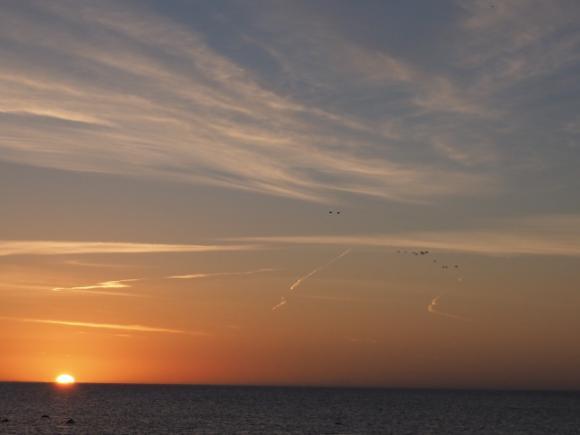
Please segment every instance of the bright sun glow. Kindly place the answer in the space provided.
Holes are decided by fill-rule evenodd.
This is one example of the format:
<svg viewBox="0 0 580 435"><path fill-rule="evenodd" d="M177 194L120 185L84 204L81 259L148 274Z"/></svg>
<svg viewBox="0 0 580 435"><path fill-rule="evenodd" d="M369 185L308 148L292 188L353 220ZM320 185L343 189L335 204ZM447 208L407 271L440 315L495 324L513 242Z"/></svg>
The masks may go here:
<svg viewBox="0 0 580 435"><path fill-rule="evenodd" d="M74 384L76 379L72 376L68 374L61 374L56 377L55 382L58 384L63 385L67 385Z"/></svg>

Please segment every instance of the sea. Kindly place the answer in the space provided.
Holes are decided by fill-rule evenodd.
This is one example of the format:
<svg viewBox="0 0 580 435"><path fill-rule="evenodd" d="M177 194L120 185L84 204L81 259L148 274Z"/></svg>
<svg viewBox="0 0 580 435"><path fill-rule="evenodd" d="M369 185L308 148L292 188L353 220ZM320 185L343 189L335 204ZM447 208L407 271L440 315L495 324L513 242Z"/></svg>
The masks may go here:
<svg viewBox="0 0 580 435"><path fill-rule="evenodd" d="M40 383L0 383L0 434L332 434L580 434L580 392L544 392L413 390L279 387L241 387L79 384L66 388Z"/></svg>

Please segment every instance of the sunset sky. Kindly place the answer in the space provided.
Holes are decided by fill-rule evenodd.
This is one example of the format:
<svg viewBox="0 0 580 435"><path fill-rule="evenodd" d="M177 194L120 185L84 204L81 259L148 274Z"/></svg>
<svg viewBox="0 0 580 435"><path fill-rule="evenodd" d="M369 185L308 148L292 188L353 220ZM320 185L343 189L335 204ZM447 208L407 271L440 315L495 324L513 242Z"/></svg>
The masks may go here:
<svg viewBox="0 0 580 435"><path fill-rule="evenodd" d="M361 0L49 0L3 0L0 18L0 381L51 381L60 373L71 373L81 382L130 382L216 384L362 385L399 387L580 388L580 3L575 0Z"/></svg>

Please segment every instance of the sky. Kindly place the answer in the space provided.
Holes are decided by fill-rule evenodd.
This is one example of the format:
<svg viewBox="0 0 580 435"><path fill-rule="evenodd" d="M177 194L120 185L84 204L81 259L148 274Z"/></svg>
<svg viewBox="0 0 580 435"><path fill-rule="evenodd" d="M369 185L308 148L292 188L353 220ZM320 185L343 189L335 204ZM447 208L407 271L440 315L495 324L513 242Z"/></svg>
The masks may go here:
<svg viewBox="0 0 580 435"><path fill-rule="evenodd" d="M82 382L370 386L378 387L580 389L579 311L580 307L580 175L580 6L576 0L387 0L199 0L36 0L6 0L0 22L0 381L52 381L58 373L70 373Z"/></svg>

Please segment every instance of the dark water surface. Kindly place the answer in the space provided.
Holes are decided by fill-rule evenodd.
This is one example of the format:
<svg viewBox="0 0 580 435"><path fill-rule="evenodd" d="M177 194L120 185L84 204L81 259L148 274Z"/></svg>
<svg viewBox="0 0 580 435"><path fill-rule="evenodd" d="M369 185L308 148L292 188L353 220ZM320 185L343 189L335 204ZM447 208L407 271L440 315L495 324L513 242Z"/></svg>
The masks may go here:
<svg viewBox="0 0 580 435"><path fill-rule="evenodd" d="M266 434L562 434L580 434L580 393L538 392L506 392L303 388L220 387L182 386L110 385L81 384L70 388L61 388L48 384L16 383L0 383L0 422L0 434L145 434L149 433L172 434L227 434L231 433ZM74 424L65 423L70 418L74 419Z"/></svg>

